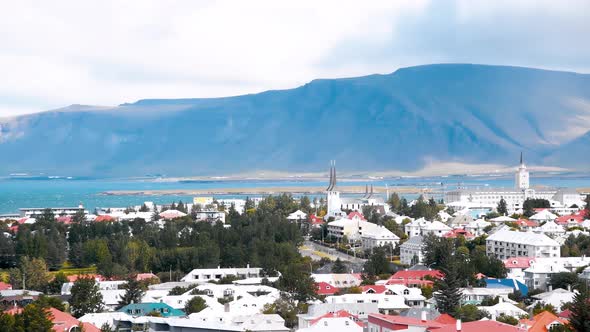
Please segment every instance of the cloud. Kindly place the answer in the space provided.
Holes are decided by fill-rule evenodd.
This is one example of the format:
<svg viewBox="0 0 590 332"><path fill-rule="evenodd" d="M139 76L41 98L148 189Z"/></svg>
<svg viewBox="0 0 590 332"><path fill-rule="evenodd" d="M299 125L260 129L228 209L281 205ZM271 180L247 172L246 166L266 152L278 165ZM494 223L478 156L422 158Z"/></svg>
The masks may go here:
<svg viewBox="0 0 590 332"><path fill-rule="evenodd" d="M558 2L521 1L516 3L505 1L371 1L364 3L356 1L270 1L111 1L15 1L4 5L0 15L0 93L10 99L0 98L0 116L61 107L73 103L111 105L148 98L214 97L294 87L318 77L338 77L390 72L402 66L439 62L480 62L587 71L590 66L590 46L584 41L590 30L585 15L589 10L587 1L568 1L566 6Z"/></svg>

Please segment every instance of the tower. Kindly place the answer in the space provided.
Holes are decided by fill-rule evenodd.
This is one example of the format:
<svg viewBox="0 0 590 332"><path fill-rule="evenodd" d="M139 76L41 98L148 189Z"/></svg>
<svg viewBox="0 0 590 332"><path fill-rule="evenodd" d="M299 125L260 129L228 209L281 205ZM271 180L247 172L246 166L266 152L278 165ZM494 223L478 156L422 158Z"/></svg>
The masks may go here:
<svg viewBox="0 0 590 332"><path fill-rule="evenodd" d="M517 190L525 190L529 188L529 173L523 161L523 155L521 151L520 158L520 164L515 175L515 186Z"/></svg>
<svg viewBox="0 0 590 332"><path fill-rule="evenodd" d="M327 198L327 212L326 217L333 217L340 216L344 213L341 210L341 206L340 193L336 189L336 174L335 161L331 161L330 174L329 184L326 190Z"/></svg>

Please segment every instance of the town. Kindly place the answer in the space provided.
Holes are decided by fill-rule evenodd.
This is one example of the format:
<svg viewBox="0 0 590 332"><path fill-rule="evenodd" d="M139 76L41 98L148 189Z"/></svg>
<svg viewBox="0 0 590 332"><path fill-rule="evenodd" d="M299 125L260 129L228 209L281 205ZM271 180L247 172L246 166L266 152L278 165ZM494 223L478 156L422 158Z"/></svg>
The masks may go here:
<svg viewBox="0 0 590 332"><path fill-rule="evenodd" d="M0 302L3 310L0 319L8 331L16 331L19 325L49 327L56 331L248 331L259 332L302 331L373 332L391 330L429 332L438 331L564 331L590 317L589 291L590 275L590 196L568 189L533 189L522 155L515 173L515 188L460 189L447 192L441 201L424 195L409 201L395 193L379 193L369 184L361 197L340 197L335 162L331 163L325 197L313 198L286 195L220 200L210 197L195 197L193 201L158 205L148 201L139 206L98 208L91 212L83 207L23 208L18 215L2 216Z"/></svg>

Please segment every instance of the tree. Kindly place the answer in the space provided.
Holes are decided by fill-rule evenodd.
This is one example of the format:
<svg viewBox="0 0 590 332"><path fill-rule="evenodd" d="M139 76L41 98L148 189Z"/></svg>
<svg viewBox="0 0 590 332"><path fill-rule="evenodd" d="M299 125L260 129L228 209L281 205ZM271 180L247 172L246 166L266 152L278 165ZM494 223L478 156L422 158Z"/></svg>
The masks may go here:
<svg viewBox="0 0 590 332"><path fill-rule="evenodd" d="M202 297L198 296L195 296L189 300L186 304L184 310L186 314L187 315L191 315L190 314L199 312L206 308L207 306L206 302L205 301Z"/></svg>
<svg viewBox="0 0 590 332"><path fill-rule="evenodd" d="M400 198L398 194L394 192L389 198L388 201L389 206L391 211L396 213L400 212L401 206L401 202Z"/></svg>
<svg viewBox="0 0 590 332"><path fill-rule="evenodd" d="M532 216L534 213L534 209L537 208L550 208L551 206L549 201L545 199L538 198L532 199L533 198L529 198L524 201L523 206L524 216L528 217Z"/></svg>
<svg viewBox="0 0 590 332"><path fill-rule="evenodd" d="M332 273L345 273L346 271L346 265L341 261L339 257L338 257L334 263L331 270Z"/></svg>
<svg viewBox="0 0 590 332"><path fill-rule="evenodd" d="M116 332L109 324L105 322L101 327L100 330L100 332Z"/></svg>
<svg viewBox="0 0 590 332"><path fill-rule="evenodd" d="M60 294L63 284L68 282L68 278L63 272L59 272L54 275L54 276L53 280L48 283L46 289L46 293L51 294Z"/></svg>
<svg viewBox="0 0 590 332"><path fill-rule="evenodd" d="M71 297L69 301L71 306L71 312L77 318L89 313L96 313L101 311L103 306L101 293L99 287L94 278L90 277L83 277L77 279L74 283L71 289Z"/></svg>
<svg viewBox="0 0 590 332"><path fill-rule="evenodd" d="M50 315L47 308L38 305L34 303L31 303L24 308L22 314L22 321L24 330L28 331L43 332L53 332L53 323L50 318Z"/></svg>
<svg viewBox="0 0 590 332"><path fill-rule="evenodd" d="M550 283L554 289L561 288L563 289L574 288L579 284L579 280L578 275L574 272L561 272L552 274L550 279Z"/></svg>
<svg viewBox="0 0 590 332"><path fill-rule="evenodd" d="M496 321L515 326L518 325L519 321L518 319L512 316L506 315L501 315L496 318Z"/></svg>
<svg viewBox="0 0 590 332"><path fill-rule="evenodd" d="M382 247L377 247L373 249L373 252L365 263L364 265L364 269L367 274L372 277L377 276L381 274L385 274L390 272L389 269L389 263L387 259L385 249Z"/></svg>
<svg viewBox="0 0 590 332"><path fill-rule="evenodd" d="M468 322L480 320L486 317L488 317L487 316L486 312L478 309L478 307L472 304L467 304L456 309L456 319L460 319L464 322Z"/></svg>
<svg viewBox="0 0 590 332"><path fill-rule="evenodd" d="M508 214L507 205L506 200L505 202L504 198L501 198L497 206L497 211L500 215L504 216Z"/></svg>
<svg viewBox="0 0 590 332"><path fill-rule="evenodd" d="M36 301L34 301L35 304L42 307L47 308L53 308L57 309L61 311L65 311L66 307L64 303L59 297L53 297L44 295L40 295Z"/></svg>
<svg viewBox="0 0 590 332"><path fill-rule="evenodd" d="M279 278L277 282L277 288L282 291L288 293L290 297L297 301L306 302L316 297L316 290L315 283L308 270L308 267L302 262L298 263L292 263L288 265Z"/></svg>
<svg viewBox="0 0 590 332"><path fill-rule="evenodd" d="M580 332L585 331L590 331L590 292L586 285L581 285L583 286L578 287L578 293L574 297L574 299L570 308L571 313L569 327L574 331Z"/></svg>
<svg viewBox="0 0 590 332"><path fill-rule="evenodd" d="M118 309L132 303L141 303L141 300L145 292L144 286L141 282L137 280L136 275L129 275L125 283L122 287L125 291L118 303Z"/></svg>
<svg viewBox="0 0 590 332"><path fill-rule="evenodd" d="M444 277L436 281L435 284L437 291L434 295L436 302L437 309L442 313L447 313L454 317L457 317L457 309L460 305L462 292L459 287L460 281L457 274L457 270L455 266L451 266L450 268L440 268L444 274Z"/></svg>
<svg viewBox="0 0 590 332"><path fill-rule="evenodd" d="M453 258L454 248L453 240L446 238L442 237L438 237L432 234L428 234L424 239L424 247L423 251L424 257L424 264L428 266L432 266L438 268L449 268L450 265Z"/></svg>
<svg viewBox="0 0 590 332"><path fill-rule="evenodd" d="M10 281L14 289L21 289L23 286L23 276L24 278L24 287L31 290L44 291L49 281L49 276L47 272L47 268L43 259L37 258L30 259L26 256L20 259L18 268L9 269L9 275Z"/></svg>

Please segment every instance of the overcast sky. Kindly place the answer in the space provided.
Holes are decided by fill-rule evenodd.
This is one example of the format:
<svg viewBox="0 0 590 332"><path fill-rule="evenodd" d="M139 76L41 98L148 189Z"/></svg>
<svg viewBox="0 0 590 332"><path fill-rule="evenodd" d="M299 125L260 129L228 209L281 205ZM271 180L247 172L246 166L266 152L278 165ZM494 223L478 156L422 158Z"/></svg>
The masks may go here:
<svg viewBox="0 0 590 332"><path fill-rule="evenodd" d="M295 87L317 78L329 78L393 72L399 67L442 62L462 62L527 66L590 73L590 1L498 1L421 1L349 1L343 0L249 1L147 1L27 1L3 1L0 7L0 116L37 112L73 104L113 105L148 98L213 97Z"/></svg>

